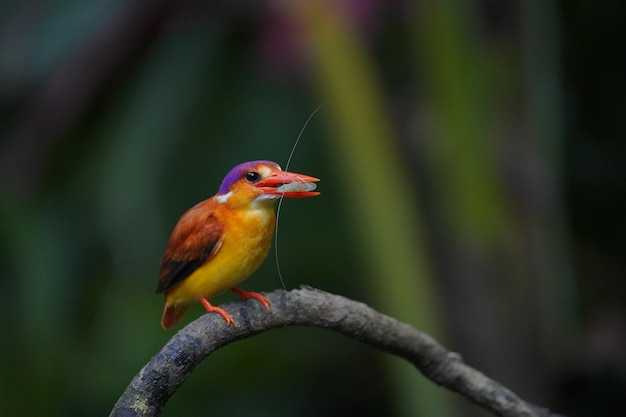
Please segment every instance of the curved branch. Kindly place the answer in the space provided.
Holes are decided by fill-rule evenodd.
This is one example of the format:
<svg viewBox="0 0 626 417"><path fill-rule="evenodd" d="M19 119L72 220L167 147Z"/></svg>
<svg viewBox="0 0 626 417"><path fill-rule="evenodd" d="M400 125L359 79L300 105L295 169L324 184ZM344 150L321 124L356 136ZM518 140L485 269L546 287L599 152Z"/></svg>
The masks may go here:
<svg viewBox="0 0 626 417"><path fill-rule="evenodd" d="M270 329L287 326L309 326L326 328L403 358L415 365L424 375L436 383L459 393L479 405L499 416L522 417L556 417L547 410L528 404L505 387L462 362L458 354L448 351L429 336L407 325L374 310L365 304L309 287L304 287L291 291L278 290L265 294L272 303L272 310L269 314L258 302L231 302L223 305L238 323L236 328L228 326L222 318L215 314L205 314L176 333L170 340L133 379L112 410L110 417L157 416L174 393L201 361L217 349L235 341L252 336Z"/></svg>

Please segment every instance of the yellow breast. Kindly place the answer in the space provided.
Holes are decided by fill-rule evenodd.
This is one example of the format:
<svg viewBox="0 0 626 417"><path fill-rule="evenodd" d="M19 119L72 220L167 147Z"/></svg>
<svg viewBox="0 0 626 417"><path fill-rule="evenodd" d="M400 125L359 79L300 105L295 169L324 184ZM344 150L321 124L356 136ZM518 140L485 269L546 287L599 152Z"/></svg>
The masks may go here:
<svg viewBox="0 0 626 417"><path fill-rule="evenodd" d="M275 214L273 205L263 205L258 207L245 209L230 209L223 205L216 212L216 216L224 225L224 232L220 249L211 259L201 266L177 286L170 291L166 296L169 301L176 304L187 304L196 300L200 297L208 298L219 293L230 289L236 286L258 269L266 257L270 248L275 226Z"/></svg>

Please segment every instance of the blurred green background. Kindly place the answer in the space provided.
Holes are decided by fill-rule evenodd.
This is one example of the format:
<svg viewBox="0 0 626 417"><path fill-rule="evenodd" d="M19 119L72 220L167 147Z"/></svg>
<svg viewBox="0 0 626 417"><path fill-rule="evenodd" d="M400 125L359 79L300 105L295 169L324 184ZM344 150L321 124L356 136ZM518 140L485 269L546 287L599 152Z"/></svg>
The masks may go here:
<svg viewBox="0 0 626 417"><path fill-rule="evenodd" d="M320 198L283 202L278 243L280 264L288 289L305 284L360 300L432 334L474 366L531 401L571 416L618 416L626 383L626 221L625 73L623 2L463 1L302 0L295 2L60 0L42 2L5 0L0 7L0 177L1 183L0 286L0 416L67 416L106 415L131 379L174 333L159 326L163 298L154 295L159 262L171 229L185 209L215 193L223 176L238 162L268 158L284 165L304 121L321 102L326 104L305 130L290 169L322 178ZM232 345L210 356L167 404L163 416L483 416L487 413L429 383L408 364L321 329L279 329ZM272 255L243 288L265 292L281 287ZM184 324L203 313L199 304L185 316ZM215 297L217 303L234 298L231 294Z"/></svg>

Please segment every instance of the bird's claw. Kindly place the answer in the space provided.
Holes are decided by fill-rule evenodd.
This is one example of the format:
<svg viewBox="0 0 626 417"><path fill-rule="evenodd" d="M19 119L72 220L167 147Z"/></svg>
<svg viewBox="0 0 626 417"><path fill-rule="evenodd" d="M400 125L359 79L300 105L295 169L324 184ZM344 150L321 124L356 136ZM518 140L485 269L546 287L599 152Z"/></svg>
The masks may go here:
<svg viewBox="0 0 626 417"><path fill-rule="evenodd" d="M212 305L204 298L200 298L200 301L203 305L208 313L216 313L220 315L226 321L226 325L231 325L234 327L238 327L232 316L223 309Z"/></svg>
<svg viewBox="0 0 626 417"><path fill-rule="evenodd" d="M242 300L250 298L254 299L261 303L265 309L269 312L271 311L270 306L271 302L268 298L258 293L241 290L240 288L232 288L232 291L238 294Z"/></svg>

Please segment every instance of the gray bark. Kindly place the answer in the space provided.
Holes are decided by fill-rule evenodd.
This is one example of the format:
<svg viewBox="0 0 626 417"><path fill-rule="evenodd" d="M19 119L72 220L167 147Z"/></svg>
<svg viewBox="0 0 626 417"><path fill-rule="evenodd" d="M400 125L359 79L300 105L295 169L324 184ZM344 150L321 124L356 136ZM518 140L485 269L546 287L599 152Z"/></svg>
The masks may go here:
<svg viewBox="0 0 626 417"><path fill-rule="evenodd" d="M237 323L237 327L228 326L218 314L205 314L176 333L169 341L134 378L113 408L110 417L158 416L170 398L198 364L215 350L235 341L252 336L270 329L288 326L309 326L325 328L357 340L381 350L401 357L413 364L421 373L434 382L460 394L498 416L517 417L557 417L546 409L534 406L524 401L504 386L465 364L458 354L448 351L430 336L356 301L308 287L290 291L278 290L265 294L272 303L271 313L267 312L260 304L251 300L226 303L222 307L229 312Z"/></svg>

